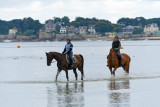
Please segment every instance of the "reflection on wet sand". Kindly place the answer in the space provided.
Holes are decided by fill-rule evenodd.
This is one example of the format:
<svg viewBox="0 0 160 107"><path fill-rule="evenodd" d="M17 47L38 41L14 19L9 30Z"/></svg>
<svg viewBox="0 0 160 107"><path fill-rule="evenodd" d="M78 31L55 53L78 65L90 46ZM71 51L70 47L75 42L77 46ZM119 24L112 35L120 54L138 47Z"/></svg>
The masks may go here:
<svg viewBox="0 0 160 107"><path fill-rule="evenodd" d="M48 92L48 107L55 107L57 105L59 107L71 107L75 106L82 107L84 106L84 98L83 91L84 93L83 85L84 87L83 82L81 83L72 83L60 84L56 84L56 91L55 93L51 92L55 89L49 89Z"/></svg>
<svg viewBox="0 0 160 107"><path fill-rule="evenodd" d="M119 90L128 89L130 88L129 80L125 80L127 81L110 81L108 87L110 91L111 89L111 94L110 92L108 96L109 98L109 106L114 107L123 107L121 106L125 107L129 107L130 105L130 93L128 92L119 91Z"/></svg>

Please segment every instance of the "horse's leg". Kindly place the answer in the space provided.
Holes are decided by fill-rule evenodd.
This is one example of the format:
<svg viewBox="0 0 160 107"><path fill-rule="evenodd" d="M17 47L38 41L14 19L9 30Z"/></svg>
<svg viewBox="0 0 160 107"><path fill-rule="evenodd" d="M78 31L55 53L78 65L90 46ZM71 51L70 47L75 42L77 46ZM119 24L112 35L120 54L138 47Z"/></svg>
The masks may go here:
<svg viewBox="0 0 160 107"><path fill-rule="evenodd" d="M78 67L78 69L81 73L81 80L83 80L84 74L83 68L82 67Z"/></svg>
<svg viewBox="0 0 160 107"><path fill-rule="evenodd" d="M112 67L109 67L109 69L112 76Z"/></svg>
<svg viewBox="0 0 160 107"><path fill-rule="evenodd" d="M128 74L129 72L130 64L128 64L127 71Z"/></svg>
<svg viewBox="0 0 160 107"><path fill-rule="evenodd" d="M83 82L84 73L83 68L81 71L81 79Z"/></svg>
<svg viewBox="0 0 160 107"><path fill-rule="evenodd" d="M68 70L65 70L66 74L67 81L69 81L68 72Z"/></svg>
<svg viewBox="0 0 160 107"><path fill-rule="evenodd" d="M127 74L128 72L129 74L128 68L129 70L129 65L127 64L125 64L124 67L123 67Z"/></svg>
<svg viewBox="0 0 160 107"><path fill-rule="evenodd" d="M84 62L83 57L81 57L82 59L79 65L78 64L78 69L81 73L81 80L83 80L84 76Z"/></svg>
<svg viewBox="0 0 160 107"><path fill-rule="evenodd" d="M123 71L126 71L125 68L126 65L124 65L121 67L125 70Z"/></svg>
<svg viewBox="0 0 160 107"><path fill-rule="evenodd" d="M59 69L58 68L57 72L55 81L57 81L58 75L60 74L61 70Z"/></svg>
<svg viewBox="0 0 160 107"><path fill-rule="evenodd" d="M113 75L115 76L115 72L118 67L115 67L113 71Z"/></svg>
<svg viewBox="0 0 160 107"><path fill-rule="evenodd" d="M75 73L76 80L77 82L78 75L75 68L74 70L73 68L74 75Z"/></svg>

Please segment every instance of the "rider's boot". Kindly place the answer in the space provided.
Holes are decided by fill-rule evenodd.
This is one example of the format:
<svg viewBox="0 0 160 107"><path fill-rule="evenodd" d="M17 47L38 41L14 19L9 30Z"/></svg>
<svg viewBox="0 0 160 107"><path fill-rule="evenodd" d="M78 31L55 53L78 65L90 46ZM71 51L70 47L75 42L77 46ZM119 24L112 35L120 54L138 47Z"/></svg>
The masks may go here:
<svg viewBox="0 0 160 107"><path fill-rule="evenodd" d="M71 58L70 61L68 68L71 69L73 68L73 62Z"/></svg>

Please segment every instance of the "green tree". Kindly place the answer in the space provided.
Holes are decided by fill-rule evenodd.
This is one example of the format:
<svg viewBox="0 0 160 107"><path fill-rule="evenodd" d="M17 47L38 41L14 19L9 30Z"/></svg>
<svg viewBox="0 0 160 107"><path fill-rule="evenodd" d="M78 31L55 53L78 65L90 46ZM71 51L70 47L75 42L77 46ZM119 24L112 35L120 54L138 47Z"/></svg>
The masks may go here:
<svg viewBox="0 0 160 107"><path fill-rule="evenodd" d="M61 20L64 24L63 25L65 26L69 25L70 19L66 16L64 16Z"/></svg>
<svg viewBox="0 0 160 107"><path fill-rule="evenodd" d="M25 36L29 36L34 35L34 31L32 30L28 30L24 32L24 34Z"/></svg>
<svg viewBox="0 0 160 107"><path fill-rule="evenodd" d="M40 28L41 29L42 28L42 24L38 21L40 20L33 20L33 19L29 17L30 18L24 18L23 20L23 24L24 32L23 33L27 31L28 30L32 30L34 34L34 35L38 34Z"/></svg>
<svg viewBox="0 0 160 107"><path fill-rule="evenodd" d="M121 26L119 26L115 24L113 26L113 31L116 32L120 32L122 30Z"/></svg>
<svg viewBox="0 0 160 107"><path fill-rule="evenodd" d="M122 18L117 21L117 24L123 26L129 26L127 25L136 26L140 26L144 27L145 26L147 22L146 23L147 20L143 17L137 17L135 18Z"/></svg>
<svg viewBox="0 0 160 107"><path fill-rule="evenodd" d="M60 28L61 26L57 24L56 25L56 32L59 33L60 32Z"/></svg>
<svg viewBox="0 0 160 107"><path fill-rule="evenodd" d="M9 29L8 24L6 21L0 20L0 34L8 34Z"/></svg>
<svg viewBox="0 0 160 107"><path fill-rule="evenodd" d="M95 28L96 26L96 32L98 32L104 34L105 32L109 32L113 31L113 26L110 22L106 21L99 21L98 23L97 21Z"/></svg>
<svg viewBox="0 0 160 107"><path fill-rule="evenodd" d="M61 22L61 18L57 17L54 17L53 21L54 23L58 23Z"/></svg>
<svg viewBox="0 0 160 107"><path fill-rule="evenodd" d="M133 32L133 34L142 34L143 32L143 30L139 28L135 28Z"/></svg>

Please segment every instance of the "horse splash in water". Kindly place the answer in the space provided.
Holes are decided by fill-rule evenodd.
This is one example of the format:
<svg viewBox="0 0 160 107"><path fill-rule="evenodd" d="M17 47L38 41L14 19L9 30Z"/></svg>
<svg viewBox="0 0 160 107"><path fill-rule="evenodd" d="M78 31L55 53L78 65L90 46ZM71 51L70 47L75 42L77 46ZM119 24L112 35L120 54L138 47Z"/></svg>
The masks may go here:
<svg viewBox="0 0 160 107"><path fill-rule="evenodd" d="M57 62L57 66L58 68L55 81L57 81L58 76L61 71L64 70L66 74L67 81L69 81L68 72L68 70L71 70L71 68L68 68L69 65L66 59L66 55L56 52L48 52L50 53L46 53L47 59L47 65L50 66L52 62L52 61L54 58ZM72 68L75 75L76 81L78 77L78 75L76 71L77 67L78 69L81 73L81 80L83 80L84 72L83 70L84 60L82 55L74 55L74 57L76 60L77 61L73 64L73 68Z"/></svg>
<svg viewBox="0 0 160 107"><path fill-rule="evenodd" d="M114 50L115 49L110 49L110 52L107 58L108 67L109 67L111 74L112 76L112 73L115 77L115 72L118 67L122 67L127 73L129 73L129 70L131 58L126 54L122 53L121 55L122 59L122 66L119 64L118 58ZM114 68L113 72L112 69L112 68Z"/></svg>

